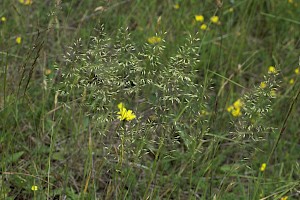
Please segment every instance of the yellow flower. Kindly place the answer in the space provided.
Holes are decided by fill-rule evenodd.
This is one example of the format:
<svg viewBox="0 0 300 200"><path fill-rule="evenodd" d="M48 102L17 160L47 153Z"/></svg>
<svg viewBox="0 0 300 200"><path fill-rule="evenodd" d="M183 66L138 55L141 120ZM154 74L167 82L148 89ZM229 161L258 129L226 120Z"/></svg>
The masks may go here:
<svg viewBox="0 0 300 200"><path fill-rule="evenodd" d="M241 116L241 109L240 108L236 108L230 113L235 117Z"/></svg>
<svg viewBox="0 0 300 200"><path fill-rule="evenodd" d="M243 106L243 101L242 103L241 99L239 99L235 101L232 106L227 107L227 111L233 115L231 116L237 117L242 115L241 110L241 109Z"/></svg>
<svg viewBox="0 0 300 200"><path fill-rule="evenodd" d="M177 10L178 9L180 8L179 4L177 2L174 6L173 4L173 8Z"/></svg>
<svg viewBox="0 0 300 200"><path fill-rule="evenodd" d="M162 39L160 37L154 36L153 37L149 37L148 39L148 43L152 44L156 44L160 42L161 42Z"/></svg>
<svg viewBox="0 0 300 200"><path fill-rule="evenodd" d="M269 74L276 74L277 72L276 68L273 66L269 66L268 71Z"/></svg>
<svg viewBox="0 0 300 200"><path fill-rule="evenodd" d="M122 121L127 120L125 121L130 121L136 118L136 115L131 111L133 110L127 110L125 107L123 103L119 103L118 106L118 107L120 111L116 114L119 114L118 119L120 119Z"/></svg>
<svg viewBox="0 0 300 200"><path fill-rule="evenodd" d="M233 12L234 10L234 8L232 7L228 9L229 12Z"/></svg>
<svg viewBox="0 0 300 200"><path fill-rule="evenodd" d="M202 15L195 15L195 20L199 22L203 22L204 20L204 16Z"/></svg>
<svg viewBox="0 0 300 200"><path fill-rule="evenodd" d="M212 16L210 19L211 22L215 24L219 24L219 17L217 16Z"/></svg>
<svg viewBox="0 0 300 200"><path fill-rule="evenodd" d="M277 96L277 93L275 89L272 89L270 92L270 96L274 98Z"/></svg>
<svg viewBox="0 0 300 200"><path fill-rule="evenodd" d="M267 86L266 82L261 82L259 87L262 89L266 88Z"/></svg>
<svg viewBox="0 0 300 200"><path fill-rule="evenodd" d="M19 35L16 39L16 43L19 44L21 44L22 39Z"/></svg>
<svg viewBox="0 0 300 200"><path fill-rule="evenodd" d="M234 109L234 107L233 106L229 106L228 108L227 106L227 111L231 113Z"/></svg>
<svg viewBox="0 0 300 200"><path fill-rule="evenodd" d="M267 165L265 164L267 163L262 163L261 168L260 166L260 171L263 172L265 171Z"/></svg>
<svg viewBox="0 0 300 200"><path fill-rule="evenodd" d="M283 196L285 197L280 198L280 200L288 200L288 196Z"/></svg>
<svg viewBox="0 0 300 200"><path fill-rule="evenodd" d="M296 75L300 74L300 68L299 67L294 70L295 74L298 74Z"/></svg>
<svg viewBox="0 0 300 200"><path fill-rule="evenodd" d="M32 192L33 191L37 191L38 190L38 186L34 185L31 187Z"/></svg>
<svg viewBox="0 0 300 200"><path fill-rule="evenodd" d="M207 30L207 25L206 24L202 24L200 27L201 30Z"/></svg>
<svg viewBox="0 0 300 200"><path fill-rule="evenodd" d="M2 16L4 17L1 17L1 21L4 22L6 21L6 17Z"/></svg>
<svg viewBox="0 0 300 200"><path fill-rule="evenodd" d="M289 80L289 84L293 85L295 81L294 80L293 78Z"/></svg>
<svg viewBox="0 0 300 200"><path fill-rule="evenodd" d="M31 5L32 4L32 0L19 0L20 3L26 5Z"/></svg>
<svg viewBox="0 0 300 200"><path fill-rule="evenodd" d="M242 101L239 99L236 101L235 101L233 105L235 109L236 108L237 110L237 108L241 108L243 105Z"/></svg>
<svg viewBox="0 0 300 200"><path fill-rule="evenodd" d="M201 110L200 115L206 116L204 115L209 115L210 113L205 110Z"/></svg>
<svg viewBox="0 0 300 200"><path fill-rule="evenodd" d="M51 74L52 70L51 72L51 69L45 69L44 73L46 74L44 75L48 75Z"/></svg>

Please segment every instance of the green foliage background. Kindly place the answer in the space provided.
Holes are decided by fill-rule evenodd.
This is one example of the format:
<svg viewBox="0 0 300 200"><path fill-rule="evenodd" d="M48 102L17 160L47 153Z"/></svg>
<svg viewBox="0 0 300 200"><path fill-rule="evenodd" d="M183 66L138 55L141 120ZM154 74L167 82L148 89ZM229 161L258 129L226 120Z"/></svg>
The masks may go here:
<svg viewBox="0 0 300 200"><path fill-rule="evenodd" d="M0 17L6 17L0 21L0 148L1 161L0 199L249 199L280 199L286 196L290 199L299 199L299 131L300 125L299 92L299 75L294 70L299 69L300 27L300 1L255 0L215 1L176 0L122 1L118 0L100 1L93 0L35 1L30 5L24 5L16 0L1 0ZM121 101L138 116L134 121L120 122L117 118L118 106ZM234 117L226 109L238 99L243 99L242 116ZM203 15L208 26L206 31L199 29L202 23L195 21L195 15ZM148 44L147 39L154 36L162 38L162 43ZM210 16L219 16L220 24L210 23ZM278 73L268 74L268 66L275 66ZM260 171L261 163L267 163L266 171ZM38 185L38 191L31 191L31 185ZM264 80L268 86L263 89L259 87ZM22 38L21 44L16 43L17 36ZM272 90L276 91L276 97L269 94ZM179 9L174 8L175 3L179 5Z"/></svg>

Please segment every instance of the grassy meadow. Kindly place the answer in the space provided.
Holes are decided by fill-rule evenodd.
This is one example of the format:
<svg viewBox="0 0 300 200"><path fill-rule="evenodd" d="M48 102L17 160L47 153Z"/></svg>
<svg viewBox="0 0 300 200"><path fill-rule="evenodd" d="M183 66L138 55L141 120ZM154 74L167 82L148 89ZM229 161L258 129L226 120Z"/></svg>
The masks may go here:
<svg viewBox="0 0 300 200"><path fill-rule="evenodd" d="M300 200L300 49L300 0L294 0L134 0L1 0L0 7L0 199L10 200L35 199L146 199L265 200Z"/></svg>

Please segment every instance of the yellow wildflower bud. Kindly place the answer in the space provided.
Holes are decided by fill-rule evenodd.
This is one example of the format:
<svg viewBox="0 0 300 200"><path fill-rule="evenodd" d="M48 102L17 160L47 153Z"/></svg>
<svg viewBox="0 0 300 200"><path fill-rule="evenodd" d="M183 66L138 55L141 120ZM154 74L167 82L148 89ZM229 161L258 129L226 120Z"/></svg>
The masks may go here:
<svg viewBox="0 0 300 200"><path fill-rule="evenodd" d="M33 191L37 191L38 190L38 186L34 185L31 187L32 192Z"/></svg>
<svg viewBox="0 0 300 200"><path fill-rule="evenodd" d="M201 110L201 115L205 116L203 115L210 115L208 114L210 113L205 110Z"/></svg>
<svg viewBox="0 0 300 200"><path fill-rule="evenodd" d="M199 22L204 22L204 16L202 15L195 15L195 20Z"/></svg>
<svg viewBox="0 0 300 200"><path fill-rule="evenodd" d="M277 94L276 90L272 89L270 92L270 96L274 98L278 95Z"/></svg>
<svg viewBox="0 0 300 200"><path fill-rule="evenodd" d="M289 80L289 84L293 85L295 81L294 80L293 78Z"/></svg>
<svg viewBox="0 0 300 200"><path fill-rule="evenodd" d="M32 0L19 0L20 3L26 5L31 5L32 4Z"/></svg>
<svg viewBox="0 0 300 200"><path fill-rule="evenodd" d="M6 21L6 17L2 16L4 17L1 17L1 21L4 22Z"/></svg>
<svg viewBox="0 0 300 200"><path fill-rule="evenodd" d="M295 74L298 74L296 75L300 74L300 68L299 67L294 70Z"/></svg>
<svg viewBox="0 0 300 200"><path fill-rule="evenodd" d="M45 69L44 73L46 74L44 75L48 75L51 74L52 70L51 72L51 69Z"/></svg>
<svg viewBox="0 0 300 200"><path fill-rule="evenodd" d="M263 172L265 171L267 165L265 164L267 163L262 163L261 168L260 166L260 171Z"/></svg>
<svg viewBox="0 0 300 200"><path fill-rule="evenodd" d="M177 3L173 6L174 10L175 8L176 10L180 8L179 4Z"/></svg>
<svg viewBox="0 0 300 200"><path fill-rule="evenodd" d="M22 40L22 39L19 35L16 39L16 43L19 44L21 44Z"/></svg>
<svg viewBox="0 0 300 200"><path fill-rule="evenodd" d="M267 86L266 82L261 82L259 87L262 89L266 88Z"/></svg>
<svg viewBox="0 0 300 200"><path fill-rule="evenodd" d="M285 197L280 198L280 200L288 200L288 196L283 196Z"/></svg>
<svg viewBox="0 0 300 200"><path fill-rule="evenodd" d="M162 39L160 37L152 36L154 37L149 37L148 39L148 43L152 44L156 44L160 42L161 42Z"/></svg>
<svg viewBox="0 0 300 200"><path fill-rule="evenodd" d="M212 16L210 19L211 22L215 24L218 24L219 22L219 17L217 16Z"/></svg>
<svg viewBox="0 0 300 200"><path fill-rule="evenodd" d="M201 30L207 30L207 25L206 24L202 24L200 27Z"/></svg>
<svg viewBox="0 0 300 200"><path fill-rule="evenodd" d="M273 66L269 66L268 71L269 74L276 74L277 72L276 68Z"/></svg>

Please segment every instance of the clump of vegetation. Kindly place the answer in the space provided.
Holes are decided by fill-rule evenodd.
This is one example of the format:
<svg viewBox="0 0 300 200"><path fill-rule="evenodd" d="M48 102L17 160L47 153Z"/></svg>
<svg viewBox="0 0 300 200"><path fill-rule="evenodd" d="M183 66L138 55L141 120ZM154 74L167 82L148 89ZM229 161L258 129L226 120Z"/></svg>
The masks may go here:
<svg viewBox="0 0 300 200"><path fill-rule="evenodd" d="M299 84L298 41L288 33L298 33L297 3L293 1L280 2L248 1L235 2L183 1L150 1L146 3L141 1L59 1L43 3L33 0L15 1L5 0L0 11L1 58L0 79L0 152L1 156L0 199L251 199L299 199L299 165L298 161L299 115Z"/></svg>

